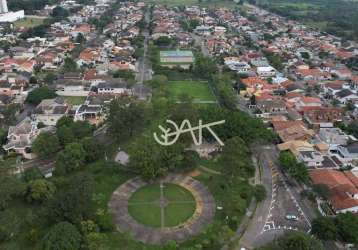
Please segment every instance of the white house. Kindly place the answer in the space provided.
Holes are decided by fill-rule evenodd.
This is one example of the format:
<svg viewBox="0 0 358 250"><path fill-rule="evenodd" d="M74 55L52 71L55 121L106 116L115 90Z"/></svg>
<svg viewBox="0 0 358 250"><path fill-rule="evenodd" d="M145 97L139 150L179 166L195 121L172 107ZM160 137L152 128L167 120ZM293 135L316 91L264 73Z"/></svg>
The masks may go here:
<svg viewBox="0 0 358 250"><path fill-rule="evenodd" d="M267 78L272 77L274 77L276 74L276 70L271 66L268 66L264 67L257 67L256 72L257 70L257 74L261 77Z"/></svg>

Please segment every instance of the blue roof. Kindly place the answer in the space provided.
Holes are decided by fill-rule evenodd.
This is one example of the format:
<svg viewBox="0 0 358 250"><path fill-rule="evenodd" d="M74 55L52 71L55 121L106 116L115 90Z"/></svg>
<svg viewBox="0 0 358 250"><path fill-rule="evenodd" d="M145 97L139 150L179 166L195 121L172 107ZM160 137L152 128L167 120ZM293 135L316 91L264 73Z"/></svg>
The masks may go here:
<svg viewBox="0 0 358 250"><path fill-rule="evenodd" d="M186 50L187 51L173 50L171 51L160 51L160 57L193 57L193 55L192 51Z"/></svg>

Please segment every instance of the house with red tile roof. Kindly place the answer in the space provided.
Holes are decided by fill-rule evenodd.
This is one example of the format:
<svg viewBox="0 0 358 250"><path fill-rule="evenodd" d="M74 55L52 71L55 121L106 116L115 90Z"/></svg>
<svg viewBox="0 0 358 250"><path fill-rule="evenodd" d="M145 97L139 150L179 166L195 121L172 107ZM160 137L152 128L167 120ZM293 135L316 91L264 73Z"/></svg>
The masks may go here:
<svg viewBox="0 0 358 250"><path fill-rule="evenodd" d="M309 124L320 127L325 127L327 126L332 127L334 122L342 121L344 111L340 108L330 107L301 107L303 108L299 111L303 114L304 118Z"/></svg>
<svg viewBox="0 0 358 250"><path fill-rule="evenodd" d="M348 170L344 172L335 170L327 169L317 169L309 172L311 179L314 184L323 184L327 186L330 190L332 195L329 199L329 202L333 209L337 213L343 213L347 212L358 213L358 177Z"/></svg>

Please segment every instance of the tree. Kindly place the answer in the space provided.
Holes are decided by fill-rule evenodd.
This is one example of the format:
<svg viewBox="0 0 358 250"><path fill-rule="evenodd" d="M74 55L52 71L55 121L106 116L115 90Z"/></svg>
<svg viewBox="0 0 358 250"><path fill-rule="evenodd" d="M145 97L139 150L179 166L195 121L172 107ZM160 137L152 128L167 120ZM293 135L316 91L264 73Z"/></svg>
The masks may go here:
<svg viewBox="0 0 358 250"><path fill-rule="evenodd" d="M288 151L281 151L279 157L279 159L280 165L286 169L292 168L290 167L297 164L297 162L295 156L290 152Z"/></svg>
<svg viewBox="0 0 358 250"><path fill-rule="evenodd" d="M313 190L317 195L326 200L330 198L331 194L331 192L328 186L324 184L317 184L313 186Z"/></svg>
<svg viewBox="0 0 358 250"><path fill-rule="evenodd" d="M58 191L48 205L47 212L49 220L56 222L67 221L72 223L78 225L83 221L87 220L92 218L94 213L92 200L94 183L93 177L87 174L78 174L71 178L67 188Z"/></svg>
<svg viewBox="0 0 358 250"><path fill-rule="evenodd" d="M27 97L26 102L36 105L38 105L42 100L47 99L51 99L56 97L58 95L54 92L56 91L50 90L47 86L43 86L35 89L30 92Z"/></svg>
<svg viewBox="0 0 358 250"><path fill-rule="evenodd" d="M58 18L64 18L68 16L69 16L69 11L65 9L60 6L58 6L54 8L51 15L53 16L51 17Z"/></svg>
<svg viewBox="0 0 358 250"><path fill-rule="evenodd" d="M309 181L309 176L307 168L302 162L297 162L296 158L295 157L291 152L287 151L281 151L279 156L279 160L280 164L290 175L292 177L299 182L306 183Z"/></svg>
<svg viewBox="0 0 358 250"><path fill-rule="evenodd" d="M16 115L19 111L20 110L20 106L18 104L12 103L13 104L6 105L4 110L2 111L2 115L4 116L3 120L3 124L7 126L10 126L15 124L16 122Z"/></svg>
<svg viewBox="0 0 358 250"><path fill-rule="evenodd" d="M67 145L66 145L65 149L59 153L57 158L56 165L56 173L61 174L69 173L78 170L82 167L84 166L86 155L86 153L83 147L80 143L71 143Z"/></svg>
<svg viewBox="0 0 358 250"><path fill-rule="evenodd" d="M263 201L266 197L266 190L264 186L262 185L256 185L254 191L254 195L257 201L259 202Z"/></svg>
<svg viewBox="0 0 358 250"><path fill-rule="evenodd" d="M96 161L102 157L104 152L103 147L100 143L97 142L94 138L90 137L87 137L81 140L81 142L82 146L86 153L86 158L85 158L87 163Z"/></svg>
<svg viewBox="0 0 358 250"><path fill-rule="evenodd" d="M336 218L335 217L335 222L337 226L339 236L346 242L351 243L357 244L358 242L358 217L349 212L342 214L338 214Z"/></svg>
<svg viewBox="0 0 358 250"><path fill-rule="evenodd" d="M245 177L251 177L254 173L254 168L251 162L250 157L250 152L244 141L239 137L233 137L225 142L225 146L223 148L222 153L219 159L219 163L222 167L222 172L226 175L230 177L238 177L236 176Z"/></svg>
<svg viewBox="0 0 358 250"><path fill-rule="evenodd" d="M57 136L49 132L41 132L35 140L32 145L32 149L35 154L42 158L47 158L51 156L57 152L60 148L59 140L58 140Z"/></svg>
<svg viewBox="0 0 358 250"><path fill-rule="evenodd" d="M328 217L318 217L312 221L312 231L311 229L312 234L316 235L319 239L324 240L335 240L337 237L337 229L332 218Z"/></svg>
<svg viewBox="0 0 358 250"><path fill-rule="evenodd" d="M75 42L80 44L84 44L86 41L86 39L82 33L78 33L78 35L76 37Z"/></svg>
<svg viewBox="0 0 358 250"><path fill-rule="evenodd" d="M9 209L4 211L0 211L0 243L5 242L9 240L13 237L17 237L19 232L21 228L21 220L17 216L12 210Z"/></svg>
<svg viewBox="0 0 358 250"><path fill-rule="evenodd" d="M159 47L168 47L175 44L175 40L169 37L165 36L162 36L160 37L154 41L154 44L158 46Z"/></svg>
<svg viewBox="0 0 358 250"><path fill-rule="evenodd" d="M78 66L76 62L70 57L66 57L64 61L63 67L63 71L66 72L76 72L78 70Z"/></svg>
<svg viewBox="0 0 358 250"><path fill-rule="evenodd" d="M173 170L178 166L179 166L183 158L182 154L184 149L182 145L178 143L168 147L161 146L152 140L147 138L139 138L131 147L129 151L130 155L129 169L130 169L141 175L143 178L149 180L154 179L167 173L168 171Z"/></svg>
<svg viewBox="0 0 358 250"><path fill-rule="evenodd" d="M70 126L62 126L58 128L57 127L56 134L57 136L61 145L64 146L71 143L76 141L75 135L74 135L73 131Z"/></svg>
<svg viewBox="0 0 358 250"><path fill-rule="evenodd" d="M135 78L135 77L134 73L130 70L118 70L114 72L113 75L114 78L121 78L129 80L129 79L134 80Z"/></svg>
<svg viewBox="0 0 358 250"><path fill-rule="evenodd" d="M95 250L102 249L101 246L106 242L107 238L106 234L94 232L87 234L85 238L86 244L89 250Z"/></svg>
<svg viewBox="0 0 358 250"><path fill-rule="evenodd" d="M267 244L264 246L257 248L257 250L322 250L324 249L322 243L318 240L302 232L289 232L280 237L272 242Z"/></svg>
<svg viewBox="0 0 358 250"><path fill-rule="evenodd" d="M68 117L62 117L57 123L56 125L57 129L56 133L59 139L60 143L64 146L68 144L73 142L77 142L82 139L86 137L90 137L92 136L93 128L91 124L90 124L86 121L78 121L74 122L72 118Z"/></svg>
<svg viewBox="0 0 358 250"><path fill-rule="evenodd" d="M145 104L136 101L126 97L124 98L119 98L111 102L108 120L109 128L110 133L118 140L127 138L131 138L134 134L134 133L138 131L142 128L146 121L146 115L147 109Z"/></svg>
<svg viewBox="0 0 358 250"><path fill-rule="evenodd" d="M29 182L35 180L44 178L43 177L43 176L39 169L40 168L34 167L33 168L27 169L25 171L23 177L24 181Z"/></svg>
<svg viewBox="0 0 358 250"><path fill-rule="evenodd" d="M41 203L50 199L54 194L56 189L54 185L51 182L44 179L37 179L29 182L26 193L26 198L28 202L37 202Z"/></svg>
<svg viewBox="0 0 358 250"><path fill-rule="evenodd" d="M0 211L5 209L10 201L15 197L17 197L23 194L26 187L22 181L18 179L14 176L7 175L7 171L6 173L1 173L0 176Z"/></svg>
<svg viewBox="0 0 358 250"><path fill-rule="evenodd" d="M238 136L244 140L247 144L254 143L273 141L274 137L273 133L266 128L261 120L256 118L252 118L247 114L243 112L237 110L233 111L223 108L219 107L208 107L206 108L202 108L199 112L199 117L203 120L203 124L218 121L225 120L225 123L219 126L213 128L215 132L220 138L222 140L226 140L236 136ZM209 140L212 138L211 135L203 131L203 136Z"/></svg>
<svg viewBox="0 0 358 250"><path fill-rule="evenodd" d="M50 72L46 74L43 80L46 84L50 85L53 84L56 79L56 75L54 73Z"/></svg>
<svg viewBox="0 0 358 250"><path fill-rule="evenodd" d="M0 127L0 145L3 145L5 143L7 136L7 131L4 129Z"/></svg>
<svg viewBox="0 0 358 250"><path fill-rule="evenodd" d="M211 58L207 57L205 57L201 54L200 54L196 56L194 65L193 70L194 75L200 78L209 79L214 73L218 72L218 69L216 64Z"/></svg>
<svg viewBox="0 0 358 250"><path fill-rule="evenodd" d="M70 223L66 222L60 222L52 227L44 237L42 240L42 249L45 250L52 250L56 249L67 250L75 250L80 249L82 237L76 227Z"/></svg>

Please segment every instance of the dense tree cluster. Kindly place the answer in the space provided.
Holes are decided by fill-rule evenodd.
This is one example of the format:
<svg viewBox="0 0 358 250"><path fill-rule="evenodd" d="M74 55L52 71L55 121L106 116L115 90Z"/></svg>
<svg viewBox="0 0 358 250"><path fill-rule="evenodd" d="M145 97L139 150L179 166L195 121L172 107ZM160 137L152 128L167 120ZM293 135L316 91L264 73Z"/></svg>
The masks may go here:
<svg viewBox="0 0 358 250"><path fill-rule="evenodd" d="M306 183L309 181L309 177L308 173L307 168L302 162L297 162L296 158L291 152L287 151L282 151L279 156L279 160L280 164L290 175L292 177L299 182Z"/></svg>
<svg viewBox="0 0 358 250"><path fill-rule="evenodd" d="M135 101L130 98L124 97L112 101L110 105L110 109L108 119L109 129L111 134L118 140L126 138L131 138L134 134L136 132L140 131L146 123L148 118L148 108L145 103Z"/></svg>
<svg viewBox="0 0 358 250"><path fill-rule="evenodd" d="M324 249L322 243L318 240L314 238L309 235L302 232L289 232L270 243L262 247L257 248L256 250L322 250Z"/></svg>
<svg viewBox="0 0 358 250"><path fill-rule="evenodd" d="M335 218L329 217L320 217L315 219L312 223L312 233L322 240L328 241L329 240L341 240L348 243L358 244L358 218L354 214L350 213L338 214Z"/></svg>
<svg viewBox="0 0 358 250"><path fill-rule="evenodd" d="M42 100L47 99L51 99L56 97L57 95L54 90L49 89L47 86L43 86L35 89L30 92L27 97L26 102L36 105L38 105Z"/></svg>

